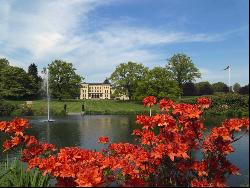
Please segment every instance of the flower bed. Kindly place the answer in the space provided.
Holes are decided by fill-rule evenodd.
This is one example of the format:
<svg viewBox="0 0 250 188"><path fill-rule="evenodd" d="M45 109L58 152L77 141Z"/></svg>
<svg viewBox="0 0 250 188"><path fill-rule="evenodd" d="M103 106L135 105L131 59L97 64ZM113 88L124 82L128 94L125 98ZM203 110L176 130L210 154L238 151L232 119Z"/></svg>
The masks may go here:
<svg viewBox="0 0 250 188"><path fill-rule="evenodd" d="M27 120L17 118L9 122L5 121L0 122L0 131L4 132L10 136L10 139L5 141L3 145L5 152L20 146L22 147L22 161L28 164L29 169L37 168L42 172L49 175L57 180L57 186L108 186L112 185L121 186L192 186L196 187L207 186L226 186L225 181L227 176L232 174L235 175L239 174L239 169L227 160L227 156L234 151L232 144L238 140L248 132L249 128L249 118L235 118L224 121L220 127L213 128L209 134L205 136L204 133L205 128L202 119L203 111L207 109L211 104L211 100L207 98L198 98L196 104L187 104L183 103L177 104L170 100L166 99L159 100L159 106L161 113L152 116L142 115L137 116L136 121L142 128L134 130L133 133L138 144L122 143L110 143L108 138L104 136L100 137L98 142L105 145L103 151L92 151L77 147L67 147L57 150L54 145L47 143L41 143L36 138L25 133L25 129L31 127ZM156 100L152 95L143 100L144 106L150 108L156 104ZM191 156L192 151L198 151L202 153L202 158L198 160ZM236 137L236 132L242 132L241 136ZM156 134L155 128L159 129Z"/></svg>

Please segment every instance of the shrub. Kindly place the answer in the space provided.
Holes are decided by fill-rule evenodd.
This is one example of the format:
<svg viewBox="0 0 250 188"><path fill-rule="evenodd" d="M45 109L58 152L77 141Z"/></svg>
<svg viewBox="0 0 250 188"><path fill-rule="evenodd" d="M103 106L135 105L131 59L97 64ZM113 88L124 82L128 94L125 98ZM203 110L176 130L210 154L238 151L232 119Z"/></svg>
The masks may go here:
<svg viewBox="0 0 250 188"><path fill-rule="evenodd" d="M239 89L239 93L243 95L245 95L249 94L249 85L246 85L244 86Z"/></svg>
<svg viewBox="0 0 250 188"><path fill-rule="evenodd" d="M13 110L17 109L17 106L10 103L4 100L0 100L0 116L9 116Z"/></svg>

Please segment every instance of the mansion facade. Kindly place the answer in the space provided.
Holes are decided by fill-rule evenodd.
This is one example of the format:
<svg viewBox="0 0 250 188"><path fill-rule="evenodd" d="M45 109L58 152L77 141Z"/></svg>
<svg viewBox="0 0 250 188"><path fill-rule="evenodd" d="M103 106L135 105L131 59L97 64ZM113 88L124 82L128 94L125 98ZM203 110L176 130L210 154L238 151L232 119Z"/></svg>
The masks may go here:
<svg viewBox="0 0 250 188"><path fill-rule="evenodd" d="M111 85L107 79L102 83L83 83L81 84L80 93L80 99L111 99Z"/></svg>
<svg viewBox="0 0 250 188"><path fill-rule="evenodd" d="M111 95L113 94L115 90L113 89L112 88L110 83L107 78L103 83L81 83L80 94L80 99L111 99ZM121 95L119 96L113 97L113 99L124 100L129 100L128 96L126 95Z"/></svg>

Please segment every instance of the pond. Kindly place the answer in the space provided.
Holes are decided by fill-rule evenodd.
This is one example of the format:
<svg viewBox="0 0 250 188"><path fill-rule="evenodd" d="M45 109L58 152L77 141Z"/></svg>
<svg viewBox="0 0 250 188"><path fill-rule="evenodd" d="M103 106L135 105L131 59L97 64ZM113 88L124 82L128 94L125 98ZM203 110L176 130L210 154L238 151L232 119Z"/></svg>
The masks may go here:
<svg viewBox="0 0 250 188"><path fill-rule="evenodd" d="M132 143L133 138L131 134L134 129L139 127L135 122L135 116L122 115L95 115L75 116L74 115L61 118L55 118L53 122L48 123L43 121L44 117L28 117L29 121L33 128L28 132L37 137L41 141L47 141L50 143L55 144L57 148L65 147L70 146L78 146L84 148L98 150L102 149L102 145L97 143L98 138L101 136L108 136L112 142L128 142ZM227 180L227 184L230 186L239 186L249 182L249 134L248 134L233 145L235 150L235 152L230 155L229 160L240 168L241 176L230 176ZM212 117L206 118L205 123L206 127L208 131L214 126L218 125L225 117ZM1 148L0 151L0 156L2 160L6 157L2 155ZM17 155L12 153L11 157ZM1 141L4 139L0 139Z"/></svg>

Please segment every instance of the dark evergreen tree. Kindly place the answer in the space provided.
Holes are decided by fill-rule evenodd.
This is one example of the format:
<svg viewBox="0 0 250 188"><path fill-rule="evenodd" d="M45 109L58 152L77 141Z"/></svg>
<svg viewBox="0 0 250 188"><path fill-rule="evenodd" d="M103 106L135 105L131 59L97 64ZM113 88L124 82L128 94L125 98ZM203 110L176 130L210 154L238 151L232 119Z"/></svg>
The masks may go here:
<svg viewBox="0 0 250 188"><path fill-rule="evenodd" d="M34 99L34 98L38 98L40 95L40 91L41 87L42 79L38 74L37 66L33 63L28 67L28 74L31 79L31 81L32 81L30 86L32 87L28 88L31 90L31 94L30 97Z"/></svg>

